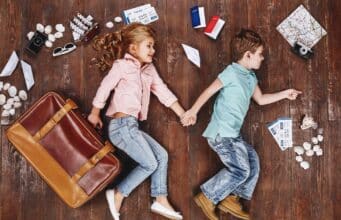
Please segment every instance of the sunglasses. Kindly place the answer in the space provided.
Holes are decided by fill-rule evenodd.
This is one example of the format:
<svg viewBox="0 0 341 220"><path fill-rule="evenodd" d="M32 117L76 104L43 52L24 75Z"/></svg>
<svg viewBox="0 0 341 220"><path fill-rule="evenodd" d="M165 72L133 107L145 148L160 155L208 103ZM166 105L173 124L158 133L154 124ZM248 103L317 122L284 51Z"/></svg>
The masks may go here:
<svg viewBox="0 0 341 220"><path fill-rule="evenodd" d="M53 50L53 54L52 54L54 57L66 54L71 52L75 50L76 49L76 45L75 44L70 42L70 43L65 44L64 47L58 47Z"/></svg>

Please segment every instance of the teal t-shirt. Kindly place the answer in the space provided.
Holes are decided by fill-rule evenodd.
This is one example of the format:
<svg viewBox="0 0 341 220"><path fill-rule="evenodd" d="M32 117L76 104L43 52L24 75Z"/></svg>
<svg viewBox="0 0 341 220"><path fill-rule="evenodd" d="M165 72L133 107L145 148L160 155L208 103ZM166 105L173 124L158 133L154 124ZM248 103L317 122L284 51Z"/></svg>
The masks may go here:
<svg viewBox="0 0 341 220"><path fill-rule="evenodd" d="M222 82L223 86L220 90L215 102L212 116L208 125L203 134L204 137L215 138L218 134L222 137L238 137L245 117L249 108L250 100L254 92L254 90L257 84L257 79L255 74L253 71L249 70L237 63L233 63L226 67L218 76L219 80Z"/></svg>

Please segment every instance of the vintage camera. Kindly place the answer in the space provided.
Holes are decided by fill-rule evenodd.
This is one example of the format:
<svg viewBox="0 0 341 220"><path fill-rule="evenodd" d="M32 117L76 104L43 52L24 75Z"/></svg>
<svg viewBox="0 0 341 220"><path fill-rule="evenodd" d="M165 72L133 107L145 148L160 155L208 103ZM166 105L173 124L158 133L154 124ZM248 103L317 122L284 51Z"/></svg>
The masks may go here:
<svg viewBox="0 0 341 220"><path fill-rule="evenodd" d="M36 55L44 45L46 40L48 39L48 36L44 33L42 33L38 31L37 30L31 39L26 46L26 48L25 49L32 54Z"/></svg>
<svg viewBox="0 0 341 220"><path fill-rule="evenodd" d="M296 54L305 59L309 59L313 56L313 52L312 49L309 48L303 44L299 42L295 42L294 47L293 45L292 51Z"/></svg>

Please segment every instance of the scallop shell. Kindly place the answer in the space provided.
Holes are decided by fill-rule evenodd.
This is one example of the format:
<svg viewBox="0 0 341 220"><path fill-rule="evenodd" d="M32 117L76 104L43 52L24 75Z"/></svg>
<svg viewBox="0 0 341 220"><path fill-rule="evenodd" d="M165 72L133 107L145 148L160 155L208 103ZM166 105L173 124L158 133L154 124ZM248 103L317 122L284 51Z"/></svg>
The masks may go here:
<svg viewBox="0 0 341 220"><path fill-rule="evenodd" d="M31 40L34 35L34 32L30 31L32 32L30 32L26 35L29 41L30 40Z"/></svg>
<svg viewBox="0 0 341 220"><path fill-rule="evenodd" d="M323 150L321 148L317 151L316 152L317 157L318 156L322 156L323 154Z"/></svg>
<svg viewBox="0 0 341 220"><path fill-rule="evenodd" d="M52 31L52 26L51 25L47 25L46 27L45 25L44 31L46 34L50 34Z"/></svg>
<svg viewBox="0 0 341 220"><path fill-rule="evenodd" d="M17 88L14 86L10 86L8 89L8 93L10 97L12 97L16 96L17 92Z"/></svg>
<svg viewBox="0 0 341 220"><path fill-rule="evenodd" d="M56 32L54 35L56 39L62 38L63 37L63 33L61 32Z"/></svg>
<svg viewBox="0 0 341 220"><path fill-rule="evenodd" d="M24 101L27 100L28 97L26 91L24 90L20 90L18 94L19 98Z"/></svg>
<svg viewBox="0 0 341 220"><path fill-rule="evenodd" d="M65 26L64 28L63 24L59 24L55 25L55 30L56 28L57 32L64 32L65 30Z"/></svg>
<svg viewBox="0 0 341 220"><path fill-rule="evenodd" d="M320 145L314 145L313 147L313 151L316 152L320 149Z"/></svg>
<svg viewBox="0 0 341 220"><path fill-rule="evenodd" d="M307 142L304 142L303 144L303 148L306 150L310 150L311 148L311 144Z"/></svg>
<svg viewBox="0 0 341 220"><path fill-rule="evenodd" d="M48 40L52 42L55 42L56 38L55 38L54 34L49 34L48 36Z"/></svg>
<svg viewBox="0 0 341 220"><path fill-rule="evenodd" d="M295 146L294 148L294 152L299 155L305 154L304 153L304 148L300 146Z"/></svg>
<svg viewBox="0 0 341 220"><path fill-rule="evenodd" d="M302 161L300 164L300 165L303 169L307 169L311 166L310 165L307 161Z"/></svg>
<svg viewBox="0 0 341 220"><path fill-rule="evenodd" d="M317 137L312 137L311 140L313 144L317 144L318 142L318 141Z"/></svg>
<svg viewBox="0 0 341 220"><path fill-rule="evenodd" d="M295 160L296 158L296 161L301 162L303 161L303 157L301 156L296 156Z"/></svg>
<svg viewBox="0 0 341 220"><path fill-rule="evenodd" d="M45 46L49 48L51 48L53 45L51 41L47 40L45 43Z"/></svg>
<svg viewBox="0 0 341 220"><path fill-rule="evenodd" d="M314 151L312 150L307 150L306 153L307 156L310 157L314 155Z"/></svg>
<svg viewBox="0 0 341 220"><path fill-rule="evenodd" d="M4 94L0 94L0 105L4 105L6 102L6 96Z"/></svg>
<svg viewBox="0 0 341 220"><path fill-rule="evenodd" d="M43 33L45 29L43 25L39 23L37 23L36 26L36 30L42 33Z"/></svg>

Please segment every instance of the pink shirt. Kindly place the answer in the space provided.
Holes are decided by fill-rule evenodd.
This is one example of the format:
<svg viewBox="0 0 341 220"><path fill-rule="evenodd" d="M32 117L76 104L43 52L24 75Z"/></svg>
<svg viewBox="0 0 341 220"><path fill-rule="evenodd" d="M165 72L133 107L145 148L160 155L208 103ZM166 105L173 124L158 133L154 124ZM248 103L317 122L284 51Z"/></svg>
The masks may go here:
<svg viewBox="0 0 341 220"><path fill-rule="evenodd" d="M158 98L161 103L168 107L178 100L176 97L168 88L162 80L153 64L147 64L142 67L139 61L130 54L126 53L123 59L119 59L114 62L112 67L108 74L103 79L92 102L92 105L102 110L112 90L115 90L106 113L107 116L112 116L114 113L119 112L125 113L133 116L142 121L147 119L148 108L150 97L150 92L153 92Z"/></svg>

